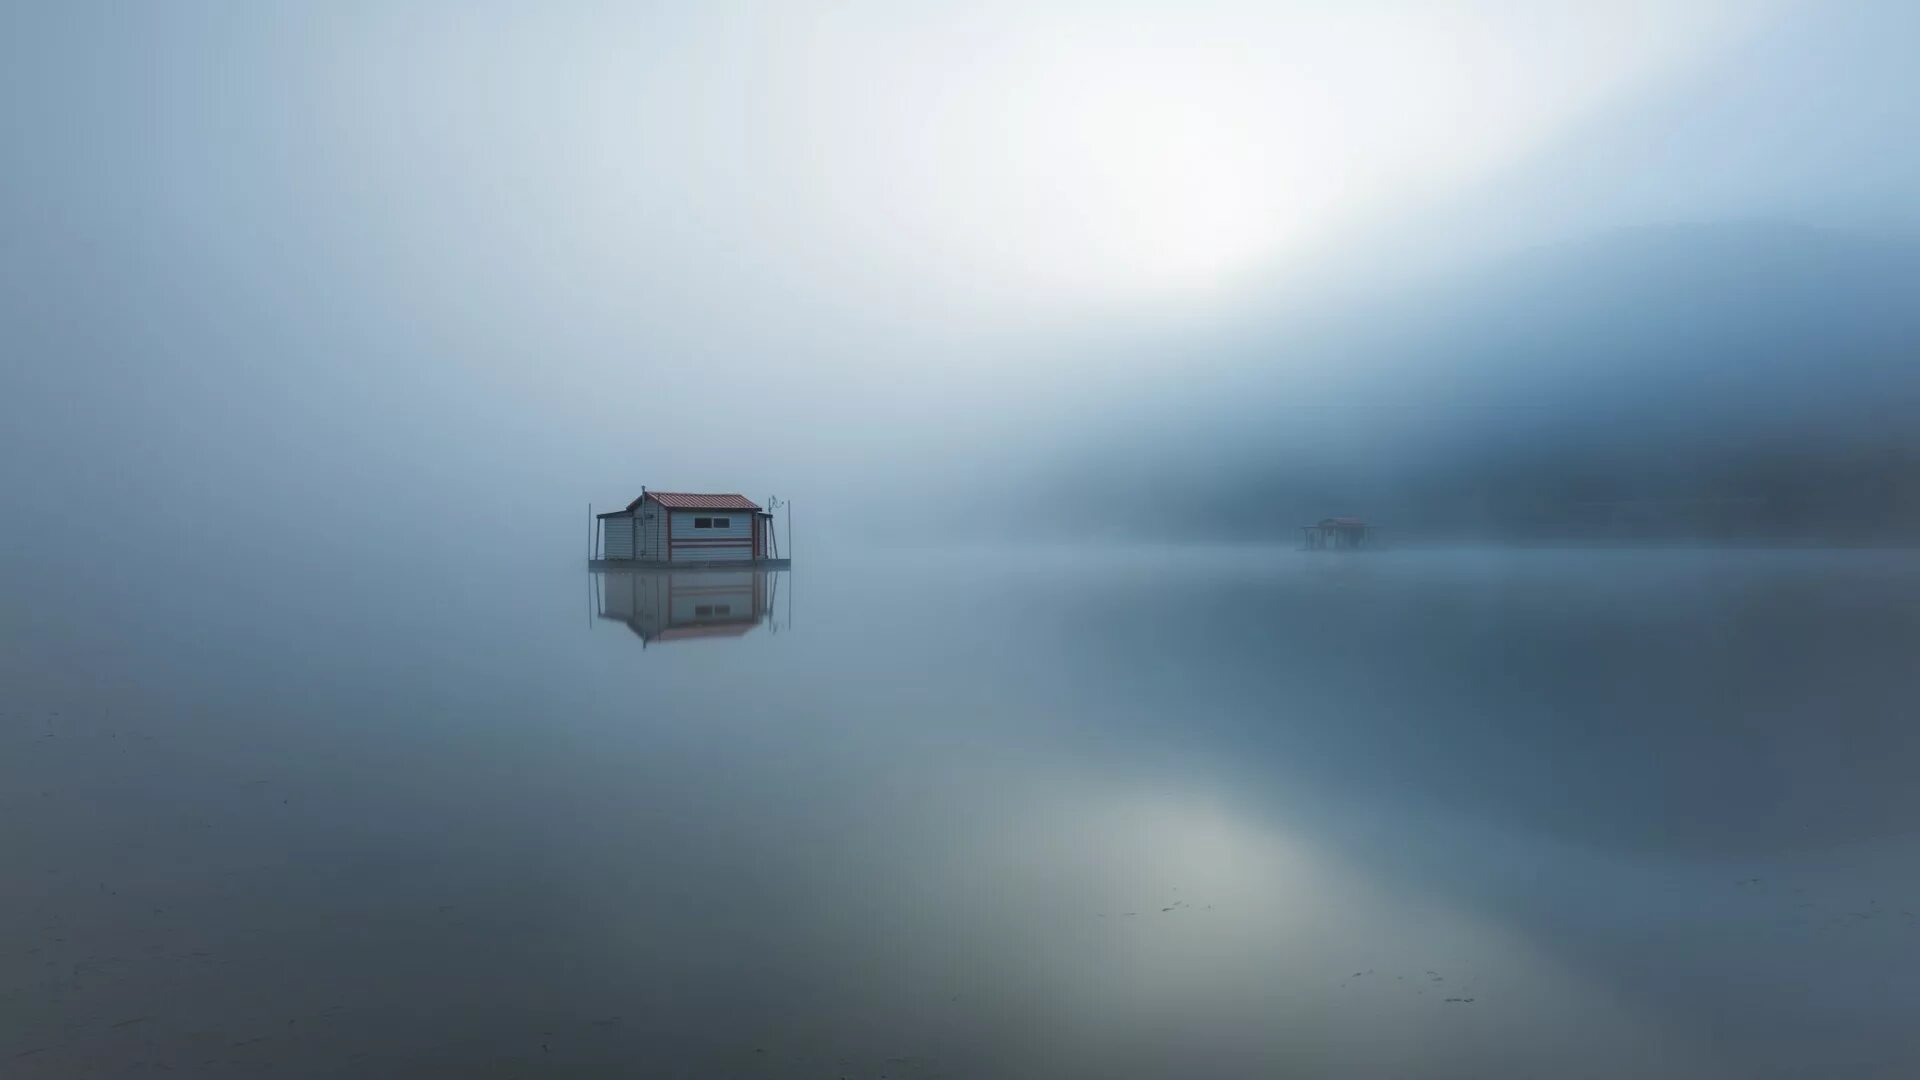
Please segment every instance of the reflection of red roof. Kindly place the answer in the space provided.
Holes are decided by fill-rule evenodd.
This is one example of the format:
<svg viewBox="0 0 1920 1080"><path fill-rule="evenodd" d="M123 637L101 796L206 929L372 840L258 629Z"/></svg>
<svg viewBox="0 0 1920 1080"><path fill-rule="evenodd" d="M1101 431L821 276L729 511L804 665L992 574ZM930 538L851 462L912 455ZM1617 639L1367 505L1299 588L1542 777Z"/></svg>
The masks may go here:
<svg viewBox="0 0 1920 1080"><path fill-rule="evenodd" d="M758 511L760 507L742 495L729 493L680 493L649 491L628 505L629 510L636 509L644 500L651 500L669 509L694 510L713 509Z"/></svg>
<svg viewBox="0 0 1920 1080"><path fill-rule="evenodd" d="M675 626L666 628L653 635L653 640L672 640L709 637L740 636L750 632L758 623L753 621L723 624Z"/></svg>

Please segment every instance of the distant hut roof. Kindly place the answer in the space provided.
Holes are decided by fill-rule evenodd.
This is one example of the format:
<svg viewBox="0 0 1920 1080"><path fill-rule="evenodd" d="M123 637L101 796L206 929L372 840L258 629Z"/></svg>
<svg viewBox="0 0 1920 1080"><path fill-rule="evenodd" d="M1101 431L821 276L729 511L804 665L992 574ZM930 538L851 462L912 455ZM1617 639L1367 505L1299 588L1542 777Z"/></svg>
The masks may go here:
<svg viewBox="0 0 1920 1080"><path fill-rule="evenodd" d="M1328 517L1319 522L1319 527L1326 528L1367 528L1367 523L1362 519L1351 517Z"/></svg>
<svg viewBox="0 0 1920 1080"><path fill-rule="evenodd" d="M741 495L732 493L680 493L653 491L649 490L628 504L628 511L638 508L642 502L651 500L668 509L681 510L731 510L760 511L759 505Z"/></svg>

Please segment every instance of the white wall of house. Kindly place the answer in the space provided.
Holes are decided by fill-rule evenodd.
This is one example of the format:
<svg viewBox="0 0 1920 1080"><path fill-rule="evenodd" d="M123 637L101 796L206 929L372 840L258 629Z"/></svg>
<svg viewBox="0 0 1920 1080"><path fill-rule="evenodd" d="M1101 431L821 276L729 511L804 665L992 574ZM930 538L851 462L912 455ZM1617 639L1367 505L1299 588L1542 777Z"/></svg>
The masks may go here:
<svg viewBox="0 0 1920 1080"><path fill-rule="evenodd" d="M602 558L613 560L693 562L739 561L769 556L767 530L758 535L760 551L755 550L757 512L749 510L670 510L648 501L629 513L599 519Z"/></svg>
<svg viewBox="0 0 1920 1080"><path fill-rule="evenodd" d="M668 511L652 503L643 503L637 510L637 536L639 545L637 559L661 561L667 560L666 535L666 522Z"/></svg>
<svg viewBox="0 0 1920 1080"><path fill-rule="evenodd" d="M753 557L752 542L754 512L749 510L721 511L686 511L676 510L671 512L671 560L675 562L699 562L745 560Z"/></svg>
<svg viewBox="0 0 1920 1080"><path fill-rule="evenodd" d="M621 516L600 519L603 530L603 557L609 559L634 559L634 523L631 517Z"/></svg>

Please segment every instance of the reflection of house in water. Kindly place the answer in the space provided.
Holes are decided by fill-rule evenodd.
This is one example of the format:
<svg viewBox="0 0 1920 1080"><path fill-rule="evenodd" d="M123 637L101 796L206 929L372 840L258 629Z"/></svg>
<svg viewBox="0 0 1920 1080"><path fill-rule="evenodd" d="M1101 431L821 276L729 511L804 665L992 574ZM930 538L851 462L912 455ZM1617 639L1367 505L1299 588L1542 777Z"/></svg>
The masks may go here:
<svg viewBox="0 0 1920 1080"><path fill-rule="evenodd" d="M780 572L747 569L717 570L613 570L595 573L597 616L626 623L645 643L693 639L739 637L770 620L779 585Z"/></svg>

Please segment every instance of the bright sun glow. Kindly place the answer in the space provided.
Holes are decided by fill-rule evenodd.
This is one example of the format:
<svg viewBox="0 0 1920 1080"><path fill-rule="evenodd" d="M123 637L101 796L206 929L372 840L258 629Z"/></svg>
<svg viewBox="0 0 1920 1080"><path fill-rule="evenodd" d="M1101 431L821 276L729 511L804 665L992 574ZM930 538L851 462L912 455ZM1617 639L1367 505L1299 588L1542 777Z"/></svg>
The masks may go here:
<svg viewBox="0 0 1920 1080"><path fill-rule="evenodd" d="M830 227L923 273L942 274L971 290L1053 304L1065 299L1147 297L1208 291L1257 266L1270 265L1366 215L1434 195L1512 161L1568 122L1724 34L1732 17L1714 8L1622 3L1529 10L1520 38L1509 7L1416 5L1360 12L1339 4L1207 6L1149 20L1127 7L1100 8L1098 18L972 8L939 22L812 19L793 34L793 98L774 107L802 112L811 187L828 207Z"/></svg>

